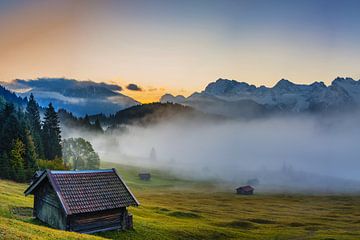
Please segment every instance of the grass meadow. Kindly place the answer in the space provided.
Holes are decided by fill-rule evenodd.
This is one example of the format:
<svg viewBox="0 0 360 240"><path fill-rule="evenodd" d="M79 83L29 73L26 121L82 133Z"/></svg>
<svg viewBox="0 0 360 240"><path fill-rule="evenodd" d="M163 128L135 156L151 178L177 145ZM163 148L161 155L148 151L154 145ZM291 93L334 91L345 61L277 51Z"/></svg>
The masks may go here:
<svg viewBox="0 0 360 240"><path fill-rule="evenodd" d="M139 207L132 207L128 210L134 215L134 229L122 232L112 231L89 235L61 231L49 228L31 217L33 197L24 197L23 192L28 185L15 183L10 181L0 180L0 239L324 239L360 239L360 196L352 195L330 195L270 194L257 193L252 196L242 196L221 189L211 182L197 182L178 179L160 172L153 171L151 180L147 182L141 181L137 178L138 169L134 167L116 165L117 169L141 203ZM114 167L114 165L107 163L102 167Z"/></svg>

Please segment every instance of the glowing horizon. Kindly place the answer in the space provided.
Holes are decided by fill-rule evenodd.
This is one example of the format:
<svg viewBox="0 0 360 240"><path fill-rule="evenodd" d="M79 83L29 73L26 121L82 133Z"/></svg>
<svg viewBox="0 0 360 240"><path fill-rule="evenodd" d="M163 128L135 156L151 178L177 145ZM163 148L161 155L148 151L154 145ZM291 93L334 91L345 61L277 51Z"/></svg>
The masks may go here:
<svg viewBox="0 0 360 240"><path fill-rule="evenodd" d="M187 96L196 91L201 91L208 83L220 78L234 79L256 85L272 86L280 79L285 78L297 83L310 83L316 81L322 81L328 84L339 75L360 79L360 48L357 43L360 36L360 23L357 12L360 6L359 1L327 1L323 0L294 2L278 0L269 2L260 0L252 1L160 1L120 1L108 0L99 2L82 0L74 1L51 1L0 0L0 81L10 81L17 78L26 79L34 79L40 77L62 77L99 82L115 83L123 87L131 83L139 85L145 91L136 91L124 90L123 93L143 103L157 101L161 95L168 93Z"/></svg>

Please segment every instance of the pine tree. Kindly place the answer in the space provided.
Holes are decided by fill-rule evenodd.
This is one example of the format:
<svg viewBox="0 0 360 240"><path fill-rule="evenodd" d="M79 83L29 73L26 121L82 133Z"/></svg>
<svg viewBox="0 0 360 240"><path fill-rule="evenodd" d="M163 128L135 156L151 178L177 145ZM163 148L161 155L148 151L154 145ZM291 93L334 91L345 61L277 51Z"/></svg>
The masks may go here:
<svg viewBox="0 0 360 240"><path fill-rule="evenodd" d="M14 143L14 145L10 153L10 166L12 171L10 171L11 176L10 177L15 180L21 182L25 181L26 177L25 175L24 162L25 147L23 143L20 139L16 139Z"/></svg>
<svg viewBox="0 0 360 240"><path fill-rule="evenodd" d="M9 158L6 152L3 152L0 156L0 178L7 179L11 178L10 177L10 165Z"/></svg>
<svg viewBox="0 0 360 240"><path fill-rule="evenodd" d="M44 122L43 123L42 136L42 140L44 148L44 155L46 159L53 160L57 158L61 158L62 156L61 141L61 137L60 133L61 133L58 116L54 109L52 105L52 103L51 102L45 112Z"/></svg>
<svg viewBox="0 0 360 240"><path fill-rule="evenodd" d="M34 98L33 94L31 93L26 109L26 117L29 124L30 132L32 136L36 150L37 155L41 158L45 157L44 156L44 151L41 136L41 121L40 116L39 107L37 103Z"/></svg>
<svg viewBox="0 0 360 240"><path fill-rule="evenodd" d="M29 128L28 130L29 125L24 113L21 109L16 110L12 104L6 104L0 113L0 140L0 177L22 182L31 177L36 167L36 151L32 138Z"/></svg>
<svg viewBox="0 0 360 240"><path fill-rule="evenodd" d="M26 176L28 179L32 176L34 172L37 168L37 162L36 164L37 156L35 146L31 136L30 131L26 129L25 149L25 164L24 168L26 169Z"/></svg>
<svg viewBox="0 0 360 240"><path fill-rule="evenodd" d="M9 152L12 147L14 140L21 137L21 127L19 122L16 116L17 115L13 105L11 104L6 104L4 109L1 113L1 117L2 125L0 136L1 136L0 147L0 152L3 151Z"/></svg>
<svg viewBox="0 0 360 240"><path fill-rule="evenodd" d="M103 128L102 130L101 124L98 118L97 118L94 124L94 127L93 127L96 132L100 132L103 133Z"/></svg>
<svg viewBox="0 0 360 240"><path fill-rule="evenodd" d="M91 130L92 128L92 124L91 124L89 116L86 114L82 121L82 122L83 128L84 126L87 130Z"/></svg>

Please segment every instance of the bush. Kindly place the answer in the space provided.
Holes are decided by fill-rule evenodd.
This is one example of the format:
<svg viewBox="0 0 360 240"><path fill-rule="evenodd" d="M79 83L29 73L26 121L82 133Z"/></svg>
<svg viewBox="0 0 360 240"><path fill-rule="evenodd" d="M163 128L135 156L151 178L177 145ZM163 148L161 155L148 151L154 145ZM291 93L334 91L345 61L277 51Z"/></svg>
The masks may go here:
<svg viewBox="0 0 360 240"><path fill-rule="evenodd" d="M39 169L43 170L47 169L54 170L68 170L71 168L65 164L62 160L63 159L47 160L43 160L41 159L37 161L37 166L38 164Z"/></svg>

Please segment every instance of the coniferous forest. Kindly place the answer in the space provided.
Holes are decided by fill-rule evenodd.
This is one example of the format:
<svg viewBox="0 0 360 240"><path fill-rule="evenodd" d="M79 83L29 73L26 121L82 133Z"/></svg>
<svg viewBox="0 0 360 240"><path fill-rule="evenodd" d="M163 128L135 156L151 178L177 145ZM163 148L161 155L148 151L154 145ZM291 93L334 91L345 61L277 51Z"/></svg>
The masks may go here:
<svg viewBox="0 0 360 240"><path fill-rule="evenodd" d="M36 170L42 169L41 165L45 163L52 166L59 165L63 165L61 159L62 155L60 122L58 116L51 103L48 106L45 110L43 122L41 120L39 107L33 95L31 95L25 108L12 102L6 101L3 97L0 102L0 154L0 178L11 179L19 182L23 182L29 180Z"/></svg>

